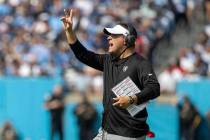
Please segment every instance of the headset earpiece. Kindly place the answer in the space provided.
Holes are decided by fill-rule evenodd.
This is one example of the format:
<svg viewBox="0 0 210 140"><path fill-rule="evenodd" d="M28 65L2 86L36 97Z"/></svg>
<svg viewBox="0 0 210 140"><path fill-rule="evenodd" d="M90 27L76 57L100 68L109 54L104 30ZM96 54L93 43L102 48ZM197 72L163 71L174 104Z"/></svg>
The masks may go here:
<svg viewBox="0 0 210 140"><path fill-rule="evenodd" d="M135 41L136 39L134 35L130 35L131 27L129 24L127 25L129 33L125 38L126 46L129 48L135 45Z"/></svg>
<svg viewBox="0 0 210 140"><path fill-rule="evenodd" d="M135 40L136 40L134 35L127 35L126 38L125 37L127 47L129 48L135 45Z"/></svg>

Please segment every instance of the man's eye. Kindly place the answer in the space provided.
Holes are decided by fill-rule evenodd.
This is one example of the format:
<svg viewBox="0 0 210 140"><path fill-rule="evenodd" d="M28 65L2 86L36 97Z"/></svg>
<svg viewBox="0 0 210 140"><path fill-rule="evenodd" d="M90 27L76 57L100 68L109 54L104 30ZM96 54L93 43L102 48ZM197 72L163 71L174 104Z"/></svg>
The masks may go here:
<svg viewBox="0 0 210 140"><path fill-rule="evenodd" d="M113 38L117 38L121 35L112 35Z"/></svg>

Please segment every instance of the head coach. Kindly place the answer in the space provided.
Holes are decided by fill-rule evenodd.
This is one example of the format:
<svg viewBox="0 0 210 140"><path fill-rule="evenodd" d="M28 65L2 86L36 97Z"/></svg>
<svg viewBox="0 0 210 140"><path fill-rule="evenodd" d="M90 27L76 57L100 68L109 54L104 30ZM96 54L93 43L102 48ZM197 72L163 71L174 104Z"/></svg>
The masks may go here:
<svg viewBox="0 0 210 140"><path fill-rule="evenodd" d="M145 103L152 99L157 98L160 94L160 87L155 74L150 63L141 56L135 53L135 42L137 35L137 33L135 29L132 25L123 23L118 24L111 28L104 28L104 33L108 35L107 39L109 44L108 54L97 54L88 50L80 43L72 29L73 10L65 10L65 16L61 18L62 22L63 22L68 43L77 58L82 62L87 65L103 72L104 85L103 102L104 111L103 116L102 126L94 140L145 140L147 132L149 131L149 127L146 122L148 114L147 113L146 106L138 110L138 107L137 108L138 112L133 115L128 111L128 107L132 105L138 106ZM129 78L131 84L136 86L139 90L138 94L133 91L133 89L128 86L128 89L123 88L126 86L120 87L120 85L126 78ZM118 86L123 89L122 96L118 96L113 92L113 88ZM133 92L136 94L129 95L127 91Z"/></svg>

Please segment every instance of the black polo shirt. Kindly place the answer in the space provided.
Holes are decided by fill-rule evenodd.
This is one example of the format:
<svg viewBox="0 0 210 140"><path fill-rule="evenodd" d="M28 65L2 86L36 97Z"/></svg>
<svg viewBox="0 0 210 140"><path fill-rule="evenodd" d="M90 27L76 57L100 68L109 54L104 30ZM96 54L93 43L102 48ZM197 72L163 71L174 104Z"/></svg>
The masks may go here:
<svg viewBox="0 0 210 140"><path fill-rule="evenodd" d="M129 114L127 110L112 105L113 103L113 98L117 96L112 92L112 88L129 76L131 80L132 80L141 91L140 93L136 94L138 99L138 104L143 103L155 98L160 95L160 87L155 74L151 66L148 61L141 56L135 53L125 58L121 59L115 59L109 54L97 54L93 52L89 51L78 41L74 42L76 43L70 45L75 55L79 60L87 65L103 72L104 86L103 101L103 105L104 109L102 126L104 130L105 130L109 133L122 136L129 137L140 137L144 135L148 132L149 128L146 122L147 112L146 108L141 111L133 117Z"/></svg>

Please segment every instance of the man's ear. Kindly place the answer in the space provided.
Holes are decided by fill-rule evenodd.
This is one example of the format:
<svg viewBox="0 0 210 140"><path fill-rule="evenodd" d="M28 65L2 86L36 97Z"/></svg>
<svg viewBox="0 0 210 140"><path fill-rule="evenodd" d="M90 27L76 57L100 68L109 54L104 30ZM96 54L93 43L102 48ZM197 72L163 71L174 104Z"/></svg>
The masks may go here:
<svg viewBox="0 0 210 140"><path fill-rule="evenodd" d="M126 39L124 36L124 46L127 46Z"/></svg>

